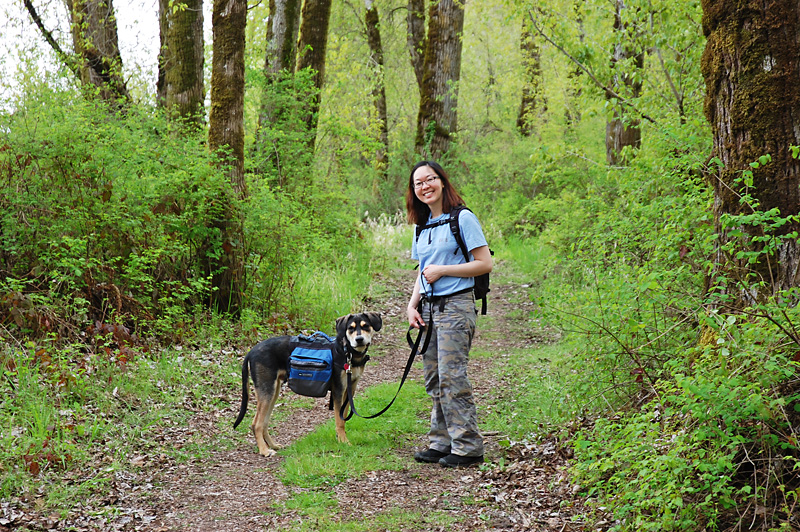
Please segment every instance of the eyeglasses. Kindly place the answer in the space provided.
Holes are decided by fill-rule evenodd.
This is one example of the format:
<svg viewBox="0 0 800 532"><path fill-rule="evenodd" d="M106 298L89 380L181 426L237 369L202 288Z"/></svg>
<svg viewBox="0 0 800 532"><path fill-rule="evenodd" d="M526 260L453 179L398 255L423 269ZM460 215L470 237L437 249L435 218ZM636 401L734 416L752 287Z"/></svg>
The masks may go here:
<svg viewBox="0 0 800 532"><path fill-rule="evenodd" d="M430 185L432 186L435 180L440 178L438 177L440 176L433 175L435 176L430 176L422 180L414 182L414 188L418 190L422 188L426 185Z"/></svg>

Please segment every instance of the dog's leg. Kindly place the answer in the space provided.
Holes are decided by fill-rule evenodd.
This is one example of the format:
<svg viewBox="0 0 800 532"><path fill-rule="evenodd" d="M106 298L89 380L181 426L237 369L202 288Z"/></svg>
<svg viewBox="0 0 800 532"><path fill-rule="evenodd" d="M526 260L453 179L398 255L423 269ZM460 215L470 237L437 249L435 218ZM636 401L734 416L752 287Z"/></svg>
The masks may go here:
<svg viewBox="0 0 800 532"><path fill-rule="evenodd" d="M269 424L274 407L278 400L280 393L280 381L277 381L274 387L274 391L268 406L263 427L263 438L271 450L279 450L281 447L271 436L269 432Z"/></svg>
<svg viewBox="0 0 800 532"><path fill-rule="evenodd" d="M272 390L256 388L257 404L257 410L252 423L251 429L255 437L259 452L263 456L269 457L276 454L277 445L268 433L268 425L273 408L281 389L273 383Z"/></svg>
<svg viewBox="0 0 800 532"><path fill-rule="evenodd" d="M335 414L335 421L337 440L342 443L350 443L346 435L345 428L345 422L341 415L341 411L343 398L338 396L334 396L333 403ZM345 408L349 411L349 406Z"/></svg>

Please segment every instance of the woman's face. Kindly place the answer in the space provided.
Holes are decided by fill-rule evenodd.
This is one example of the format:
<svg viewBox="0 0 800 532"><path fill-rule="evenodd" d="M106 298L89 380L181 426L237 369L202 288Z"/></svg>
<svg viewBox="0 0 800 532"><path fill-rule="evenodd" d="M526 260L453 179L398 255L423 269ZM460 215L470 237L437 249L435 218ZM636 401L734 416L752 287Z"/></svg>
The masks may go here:
<svg viewBox="0 0 800 532"><path fill-rule="evenodd" d="M415 171L412 177L412 180L416 197L431 208L432 211L440 210L443 197L443 186L441 180L430 166L422 166ZM436 206L440 207L438 209L432 208Z"/></svg>

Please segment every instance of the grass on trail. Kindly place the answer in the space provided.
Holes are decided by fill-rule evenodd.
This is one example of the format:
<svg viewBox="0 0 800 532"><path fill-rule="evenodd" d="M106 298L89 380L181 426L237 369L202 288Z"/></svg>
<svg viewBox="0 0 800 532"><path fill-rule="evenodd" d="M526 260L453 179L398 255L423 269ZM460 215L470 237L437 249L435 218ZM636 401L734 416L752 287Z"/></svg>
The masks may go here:
<svg viewBox="0 0 800 532"><path fill-rule="evenodd" d="M347 423L347 434L352 445L341 445L336 440L334 419L330 420L279 453L285 457L281 478L284 483L307 488L335 485L349 478L357 477L368 471L385 470L403 470L408 459L397 454L397 449L405 447L408 441L425 432L428 424L426 413L429 409L428 398L422 385L407 380L398 398L390 409L378 418L370 420L354 416ZM397 383L388 383L371 387L355 398L356 409L363 416L372 415L389 403L397 390Z"/></svg>

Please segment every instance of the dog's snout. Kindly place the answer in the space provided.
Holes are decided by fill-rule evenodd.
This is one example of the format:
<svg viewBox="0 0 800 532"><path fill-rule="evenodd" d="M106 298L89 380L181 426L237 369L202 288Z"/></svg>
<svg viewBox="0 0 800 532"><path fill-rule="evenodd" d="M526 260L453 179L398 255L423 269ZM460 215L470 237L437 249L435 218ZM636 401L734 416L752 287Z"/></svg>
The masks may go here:
<svg viewBox="0 0 800 532"><path fill-rule="evenodd" d="M365 341L365 339L363 335L360 335L356 336L355 340L358 345L363 345Z"/></svg>

